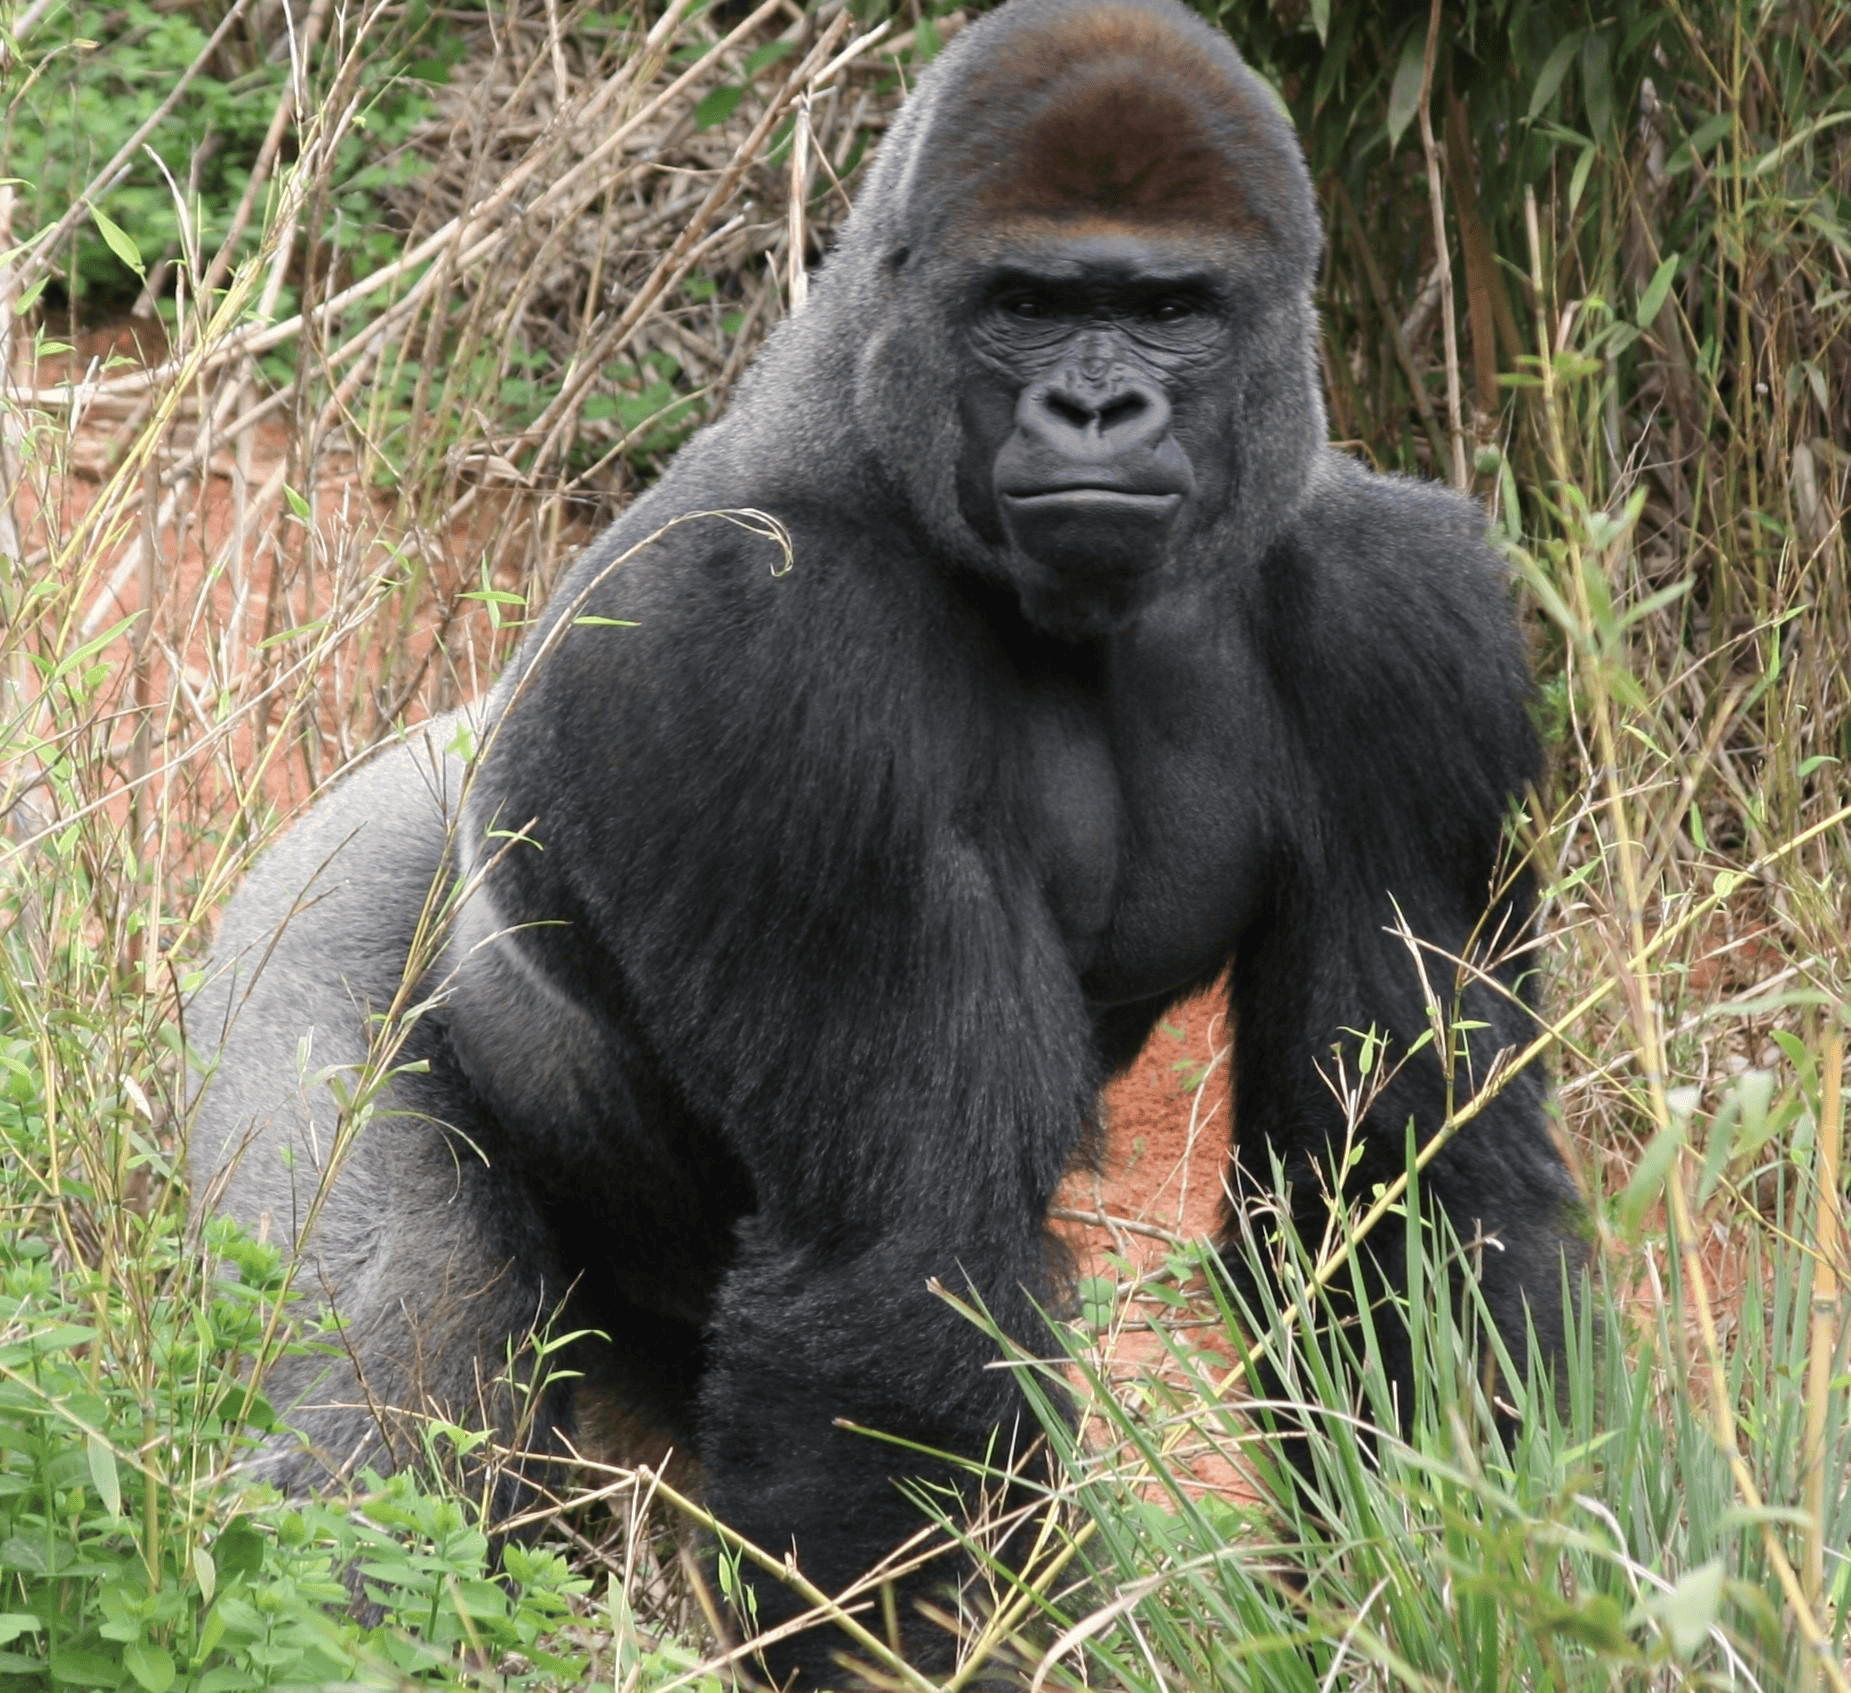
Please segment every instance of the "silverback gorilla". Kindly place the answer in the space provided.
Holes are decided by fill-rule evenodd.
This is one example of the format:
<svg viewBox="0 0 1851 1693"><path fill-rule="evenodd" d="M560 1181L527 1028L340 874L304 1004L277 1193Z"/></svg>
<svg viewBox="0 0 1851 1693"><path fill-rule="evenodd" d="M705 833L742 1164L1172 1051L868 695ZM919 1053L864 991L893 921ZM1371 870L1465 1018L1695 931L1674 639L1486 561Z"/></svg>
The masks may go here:
<svg viewBox="0 0 1851 1693"><path fill-rule="evenodd" d="M1099 1092L1174 1001L1230 971L1237 1032L1234 1169L1283 1167L1314 1239L1345 1114L1319 1070L1346 1031L1379 1030L1402 1055L1429 1027L1410 928L1449 1000L1458 957L1527 927L1528 884L1498 875L1503 817L1536 768L1520 636L1477 508L1439 488L1373 475L1325 446L1311 292L1321 237L1302 153L1278 106L1222 37L1173 0L1012 0L945 51L904 109L807 309L775 332L733 405L575 565L473 724L480 755L467 783L454 719L410 736L333 789L259 866L227 913L193 1034L221 1050L193 1132L195 1185L210 1203L301 1245L300 1288L345 1318L338 1347L269 1378L307 1441L269 1459L285 1486L413 1450L386 1407L507 1419L491 1385L537 1322L580 1334L526 1437L544 1453L592 1447L612 1425L652 1427L693 1453L714 1512L836 1591L921 1526L903 1482L956 1477L919 1448L978 1458L1026 1446L1032 1419L992 1344L928 1285L977 1294L1004 1330L1042 1351L1063 1262L1046 1225L1056 1184L1087 1153ZM1518 1075L1433 1162L1424 1188L1482 1253L1489 1308L1519 1348L1527 1314L1553 1349L1574 1200L1529 1073ZM1354 1188L1390 1179L1446 1112L1447 1078L1432 1046L1409 1057L1368 1113ZM1465 989L1464 1079L1532 1032L1515 965L1499 963ZM394 1003L421 1005L371 1114L328 1179L349 1072ZM813 1629L771 1651L775 1674L829 1682L845 1637ZM928 1666L951 1650L913 1608L943 1575L900 1584L907 1651ZM402 991L419 932L442 918L444 953ZM791 1616L796 1601L760 1579L758 1620Z"/></svg>

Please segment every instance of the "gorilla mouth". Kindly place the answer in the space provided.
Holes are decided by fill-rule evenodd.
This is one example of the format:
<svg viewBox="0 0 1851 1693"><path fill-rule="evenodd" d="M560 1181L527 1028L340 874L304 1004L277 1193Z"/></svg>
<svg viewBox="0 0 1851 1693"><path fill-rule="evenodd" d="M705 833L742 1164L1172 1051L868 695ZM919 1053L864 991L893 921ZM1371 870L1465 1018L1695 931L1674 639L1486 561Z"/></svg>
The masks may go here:
<svg viewBox="0 0 1851 1693"><path fill-rule="evenodd" d="M1166 558L1169 530L1186 501L1181 492L1140 492L1113 485L1079 484L1018 493L1002 492L1000 502L1006 527L1021 552L1064 573L1093 577L1139 576L1159 568Z"/></svg>

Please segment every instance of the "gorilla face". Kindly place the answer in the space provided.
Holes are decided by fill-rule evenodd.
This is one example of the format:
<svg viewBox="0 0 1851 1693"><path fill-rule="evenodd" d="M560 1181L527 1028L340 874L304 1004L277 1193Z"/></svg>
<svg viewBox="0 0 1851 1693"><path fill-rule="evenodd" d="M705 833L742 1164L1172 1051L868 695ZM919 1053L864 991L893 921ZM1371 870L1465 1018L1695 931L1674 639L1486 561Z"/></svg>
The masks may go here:
<svg viewBox="0 0 1851 1693"><path fill-rule="evenodd" d="M1200 481L1190 446L1223 434L1212 397L1225 393L1233 325L1219 274L1186 244L1126 231L1016 244L979 269L970 297L965 335L971 369L960 394L963 449L958 497L965 520L983 539L1007 547L1005 566L1030 621L1051 633L1084 636L1114 626L1133 614L1158 590L1173 549L1199 518Z"/></svg>

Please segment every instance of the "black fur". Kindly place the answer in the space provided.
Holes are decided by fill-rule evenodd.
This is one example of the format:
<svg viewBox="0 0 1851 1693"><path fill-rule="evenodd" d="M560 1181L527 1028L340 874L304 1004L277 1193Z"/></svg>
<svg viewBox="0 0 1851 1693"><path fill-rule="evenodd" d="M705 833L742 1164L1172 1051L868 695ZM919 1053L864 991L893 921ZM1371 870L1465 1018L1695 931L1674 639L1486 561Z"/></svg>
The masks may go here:
<svg viewBox="0 0 1851 1693"><path fill-rule="evenodd" d="M691 1447L715 1511L828 1589L843 1586L920 1524L895 1480L949 1472L839 1426L845 1420L963 1455L1027 1443L1031 1419L987 1342L928 1289L975 1290L1007 1331L1043 1349L1035 1308L1060 1292L1044 1217L1061 1176L1085 1155L1099 1090L1175 1000L1234 966L1238 1160L1260 1174L1279 1153L1316 1223L1317 1181L1344 1117L1317 1070L1343 1031L1377 1027L1403 1050L1428 1024L1396 913L1443 952L1527 924L1527 882L1495 888L1503 812L1537 768L1519 634L1476 508L1437 488L1372 475L1324 447L1310 294L1320 235L1296 139L1224 40L1170 0L1016 0L953 44L910 100L807 310L775 333L733 406L574 567L476 727L486 753L458 824L454 721L414 735L326 796L233 901L194 1028L223 1049L194 1133L196 1182L238 1216L301 1236L341 1113L323 1078L364 1058L373 1014L393 1003L433 878L470 886L390 1084L313 1215L301 1287L341 1308L352 1368L300 1363L275 1380L314 1448L271 1457L285 1483L404 1452L382 1405L519 1420L493 1378L536 1319L608 1334L569 1355L586 1379L539 1402L541 1449L589 1438L593 1403ZM1517 1340L1527 1302L1552 1346L1571 1197L1532 1074L1518 1078L1436 1162L1427 1183L1464 1235L1500 1237L1484 1264L1491 1309ZM1398 1174L1409 1116L1427 1131L1444 1115L1445 1079L1431 1052L1410 1061L1371 1116L1358 1186ZM1466 995L1474 1070L1531 1032L1522 1003L1479 986ZM841 1637L811 1632L774 1652L775 1669L825 1681ZM911 1612L925 1576L903 1586L908 1649L926 1663L945 1653ZM723 514L749 508L776 517L790 548ZM781 1588L756 1583L761 1621L792 1613Z"/></svg>

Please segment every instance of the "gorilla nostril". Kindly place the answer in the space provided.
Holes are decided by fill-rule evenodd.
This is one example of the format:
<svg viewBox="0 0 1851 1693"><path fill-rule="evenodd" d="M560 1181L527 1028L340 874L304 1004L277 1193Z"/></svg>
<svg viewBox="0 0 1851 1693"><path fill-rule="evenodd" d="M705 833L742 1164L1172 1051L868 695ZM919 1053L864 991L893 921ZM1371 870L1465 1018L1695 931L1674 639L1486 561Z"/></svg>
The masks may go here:
<svg viewBox="0 0 1851 1693"><path fill-rule="evenodd" d="M1120 424L1132 421L1148 408L1149 401L1142 395L1134 392L1120 396L1107 402L1098 413L1100 428L1108 432Z"/></svg>
<svg viewBox="0 0 1851 1693"><path fill-rule="evenodd" d="M1057 421L1071 428L1084 430L1093 425L1099 416L1095 408L1056 391L1049 391L1044 398L1044 405Z"/></svg>

